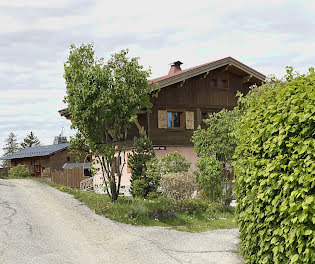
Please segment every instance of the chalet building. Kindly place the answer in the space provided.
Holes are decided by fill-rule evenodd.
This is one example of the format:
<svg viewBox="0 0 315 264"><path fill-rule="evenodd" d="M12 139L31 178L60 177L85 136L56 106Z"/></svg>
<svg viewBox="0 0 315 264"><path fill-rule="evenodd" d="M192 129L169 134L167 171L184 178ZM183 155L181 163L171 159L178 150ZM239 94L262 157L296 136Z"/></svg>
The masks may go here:
<svg viewBox="0 0 315 264"><path fill-rule="evenodd" d="M167 152L177 151L193 164L191 169L194 170L197 157L193 150L191 139L193 132L198 126L202 124L202 120L208 118L209 114L225 109L231 109L235 107L237 103L236 95L237 91L247 94L251 85L261 85L266 76L238 61L231 57L228 57L223 59L211 62L184 70L181 69L182 62L178 61L172 63L167 75L149 81L149 85L158 84L158 97L152 97L151 100L153 106L150 113L141 110L138 115L138 120L131 127L128 131L128 139L131 143L133 138L139 135L139 129L144 128L152 142L157 156L165 155ZM125 166L122 179L122 185L128 186L130 177L130 169ZM70 119L69 113L65 109L59 111L60 115ZM102 183L97 174L94 178L95 185Z"/></svg>
<svg viewBox="0 0 315 264"><path fill-rule="evenodd" d="M6 156L0 157L1 160L10 160L11 164L11 168L20 164L26 167L30 170L31 175L35 177L50 177L51 171L54 170L61 170L63 166L67 163L76 162L75 157L69 153L69 143L67 143L66 137L60 136L54 138L53 145L39 146L23 149L13 153Z"/></svg>

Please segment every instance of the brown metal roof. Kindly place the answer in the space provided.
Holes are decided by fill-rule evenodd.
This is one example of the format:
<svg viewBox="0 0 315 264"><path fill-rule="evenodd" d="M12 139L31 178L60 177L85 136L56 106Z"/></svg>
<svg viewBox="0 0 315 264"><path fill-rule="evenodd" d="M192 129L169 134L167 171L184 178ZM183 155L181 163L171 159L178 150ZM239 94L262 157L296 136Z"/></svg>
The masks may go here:
<svg viewBox="0 0 315 264"><path fill-rule="evenodd" d="M222 59L203 64L198 66L192 67L185 70L179 71L172 74L170 74L153 79L148 82L149 85L176 78L177 77L183 76L203 68L208 68L217 64L221 65L222 67L222 63L227 65L229 64L233 64L236 68L239 64L245 71L247 70L252 73L254 73L257 78L261 80L265 80L266 76L259 72L246 65L231 57L227 57Z"/></svg>

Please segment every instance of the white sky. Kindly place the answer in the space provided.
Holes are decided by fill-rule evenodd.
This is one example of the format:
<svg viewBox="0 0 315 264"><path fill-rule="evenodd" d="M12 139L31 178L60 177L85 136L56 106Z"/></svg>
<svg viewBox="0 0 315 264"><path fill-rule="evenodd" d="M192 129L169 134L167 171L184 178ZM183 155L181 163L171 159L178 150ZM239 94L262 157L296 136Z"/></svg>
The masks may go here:
<svg viewBox="0 0 315 264"><path fill-rule="evenodd" d="M256 1L239 0L221 1L214 0L176 1L142 1L62 0L0 0L0 156L5 139L10 132L14 132L20 141L32 130L44 144L51 144L54 136L59 135L63 126L65 137L74 133L70 131L70 122L59 116L58 111L66 106L62 102L65 92L65 83L63 77L63 64L68 56L70 43L79 44L93 42L98 57L108 58L110 54L129 47L130 56L137 56L141 58L140 62L147 68L152 66L152 78L167 74L170 62L181 60L183 69L225 57L230 56L267 75L274 74L279 77L283 76L287 65L293 66L298 72L305 73L308 68L315 65L315 1L266 0Z"/></svg>

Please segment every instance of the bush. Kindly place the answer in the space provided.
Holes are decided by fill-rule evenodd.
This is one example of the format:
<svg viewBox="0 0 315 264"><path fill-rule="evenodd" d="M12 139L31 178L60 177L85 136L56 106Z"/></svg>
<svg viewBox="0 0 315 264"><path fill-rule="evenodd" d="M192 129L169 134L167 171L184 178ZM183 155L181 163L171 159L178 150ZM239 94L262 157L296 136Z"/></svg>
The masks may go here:
<svg viewBox="0 0 315 264"><path fill-rule="evenodd" d="M158 192L149 192L146 198L149 199L156 199L160 197L162 195Z"/></svg>
<svg viewBox="0 0 315 264"><path fill-rule="evenodd" d="M315 255L315 200L314 196L315 190L314 178L315 170L315 74L313 69L308 75L292 76L292 68L289 68L286 81L276 81L267 83L260 87L253 90L241 101L244 106L245 113L239 125L238 135L240 143L236 150L235 156L237 160L234 165L237 176L235 192L237 197L237 217L239 225L242 250L246 263L314 263Z"/></svg>
<svg viewBox="0 0 315 264"><path fill-rule="evenodd" d="M128 164L131 170L131 185L130 192L133 197L141 197L145 198L149 192L155 191L158 187L158 179L155 178L147 174L147 162L156 156L155 154L151 140L147 137L144 131L140 131L140 137L134 139L134 149L131 155L128 155ZM142 187L142 190L138 189Z"/></svg>
<svg viewBox="0 0 315 264"><path fill-rule="evenodd" d="M6 178L4 172L0 170L0 179L5 179Z"/></svg>
<svg viewBox="0 0 315 264"><path fill-rule="evenodd" d="M135 197L146 197L147 189L146 191L147 184L144 179L140 179L142 180L133 180L132 191L132 196Z"/></svg>
<svg viewBox="0 0 315 264"><path fill-rule="evenodd" d="M178 173L170 173L162 176L160 184L161 184L162 190L164 195L168 198L176 202L181 202L192 197L192 195L196 188L195 178L194 175L188 172L182 172Z"/></svg>
<svg viewBox="0 0 315 264"><path fill-rule="evenodd" d="M202 196L208 199L212 202L216 202L221 200L222 193L221 176L222 168L222 164L216 159L215 155L211 155L207 156L204 156L198 159L196 166L200 169L196 173L197 186L202 190Z"/></svg>
<svg viewBox="0 0 315 264"><path fill-rule="evenodd" d="M189 199L184 201L179 209L182 213L183 212L190 214L201 214L207 211L209 204L208 202L196 198L194 199Z"/></svg>
<svg viewBox="0 0 315 264"><path fill-rule="evenodd" d="M168 153L167 154L159 158L156 157L150 160L147 165L147 174L151 177L158 180L159 181L162 176L169 173L188 172L191 163L188 161L181 155L177 152L176 151Z"/></svg>
<svg viewBox="0 0 315 264"><path fill-rule="evenodd" d="M11 178L26 178L31 176L30 173L29 169L19 164L20 165L18 165L14 167L9 170L9 174L8 177Z"/></svg>

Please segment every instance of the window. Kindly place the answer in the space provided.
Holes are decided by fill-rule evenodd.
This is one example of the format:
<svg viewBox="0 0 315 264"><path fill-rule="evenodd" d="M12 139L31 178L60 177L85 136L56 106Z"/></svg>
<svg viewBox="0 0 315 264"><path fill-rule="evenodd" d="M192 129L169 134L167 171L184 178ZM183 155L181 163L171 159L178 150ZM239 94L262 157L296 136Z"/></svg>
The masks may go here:
<svg viewBox="0 0 315 264"><path fill-rule="evenodd" d="M210 88L217 88L218 83L217 85L217 79L211 79L210 82Z"/></svg>
<svg viewBox="0 0 315 264"><path fill-rule="evenodd" d="M220 80L219 83L219 89L225 90L228 89L228 81L226 80Z"/></svg>
<svg viewBox="0 0 315 264"><path fill-rule="evenodd" d="M86 159L87 162L90 162L91 161L89 155Z"/></svg>
<svg viewBox="0 0 315 264"><path fill-rule="evenodd" d="M202 115L202 120L207 119L209 118L211 113L209 112L203 112Z"/></svg>
<svg viewBox="0 0 315 264"><path fill-rule="evenodd" d="M219 109L208 109L210 110L205 110L201 112L201 119L202 119L201 121L205 119L208 119L213 113L218 112L219 112Z"/></svg>
<svg viewBox="0 0 315 264"><path fill-rule="evenodd" d="M70 162L70 157L67 157L67 162Z"/></svg>
<svg viewBox="0 0 315 264"><path fill-rule="evenodd" d="M167 128L184 128L185 124L184 119L184 113L182 112L167 112Z"/></svg>

